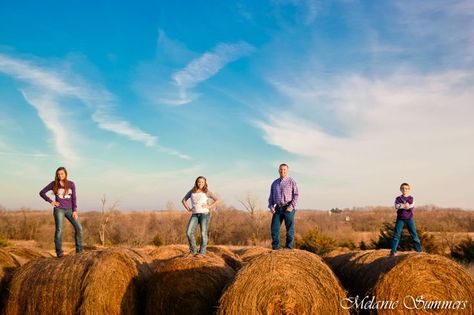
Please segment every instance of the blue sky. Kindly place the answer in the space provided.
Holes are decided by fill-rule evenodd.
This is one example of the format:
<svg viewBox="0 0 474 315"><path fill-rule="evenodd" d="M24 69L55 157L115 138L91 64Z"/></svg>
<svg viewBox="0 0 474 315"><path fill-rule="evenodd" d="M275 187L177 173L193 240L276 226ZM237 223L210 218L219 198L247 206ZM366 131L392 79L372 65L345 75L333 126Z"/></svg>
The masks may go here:
<svg viewBox="0 0 474 315"><path fill-rule="evenodd" d="M401 182L409 182L418 204L473 208L474 112L474 6L471 1L282 1L146 1L139 3L120 1L48 1L23 3L3 0L0 6L0 206L11 209L26 207L44 210L49 206L38 197L38 191L52 179L57 166L66 166L78 189L78 209L98 210L102 194L125 210L162 209L170 201L179 208L180 200L199 175L207 176L210 188L228 205L239 206L239 200L249 193L257 198L261 208L265 208L270 183L277 175L277 166L286 161L301 190L299 208L314 209L391 204Z"/></svg>

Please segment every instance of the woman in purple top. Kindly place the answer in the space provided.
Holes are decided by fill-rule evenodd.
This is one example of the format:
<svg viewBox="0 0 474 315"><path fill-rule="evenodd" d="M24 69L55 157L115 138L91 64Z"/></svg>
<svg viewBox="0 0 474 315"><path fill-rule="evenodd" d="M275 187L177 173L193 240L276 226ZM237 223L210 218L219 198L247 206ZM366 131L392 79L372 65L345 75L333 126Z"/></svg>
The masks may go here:
<svg viewBox="0 0 474 315"><path fill-rule="evenodd" d="M416 231L416 229L413 217L414 201L413 196L409 195L410 190L410 186L406 183L402 183L400 187L402 194L395 199L395 208L397 211L397 216L394 233L391 246L391 250L390 255L395 257L397 250L401 235L403 227L406 224L409 232L412 238L417 252L421 252L422 250L421 243Z"/></svg>
<svg viewBox="0 0 474 315"><path fill-rule="evenodd" d="M67 179L67 170L63 167L59 167L56 171L54 180L40 191L40 196L54 207L53 211L55 223L55 233L54 240L57 257L63 257L62 242L62 232L64 217L73 225L75 232L75 239L76 253L80 253L83 249L82 240L82 227L78 219L76 200L76 190L74 182ZM52 191L55 197L54 201L48 197L47 192Z"/></svg>

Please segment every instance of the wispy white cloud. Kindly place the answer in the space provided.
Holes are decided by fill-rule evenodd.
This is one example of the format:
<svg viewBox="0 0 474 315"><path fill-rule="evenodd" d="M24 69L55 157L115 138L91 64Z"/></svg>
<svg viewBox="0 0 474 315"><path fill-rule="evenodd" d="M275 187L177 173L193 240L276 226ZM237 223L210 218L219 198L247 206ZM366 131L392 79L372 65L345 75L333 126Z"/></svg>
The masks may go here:
<svg viewBox="0 0 474 315"><path fill-rule="evenodd" d="M69 75L56 71L50 67L41 66L28 60L17 59L0 53L0 71L43 90L38 100L33 96L28 97L28 102L37 108L40 117L52 132L56 139L54 142L64 144L62 139L56 138L66 133L56 131L52 126L50 118L40 112L40 109L47 108L52 111L52 100L58 97L68 96L77 98L93 110L92 119L98 124L99 128L121 135L131 140L140 142L148 146L159 146L157 143L158 138L134 126L129 122L125 120L117 118L114 112L117 102L114 95L105 89L92 86L83 79L73 74ZM68 157L72 156L70 150L58 151L68 155ZM179 152L172 153L169 149L165 149L164 152L179 156Z"/></svg>
<svg viewBox="0 0 474 315"><path fill-rule="evenodd" d="M147 146L156 146L158 138L145 132L138 128L130 124L130 122L124 120L120 120L114 117L110 113L113 109L109 106L101 105L92 115L93 120L97 123L100 128L113 132L132 140L144 143Z"/></svg>
<svg viewBox="0 0 474 315"><path fill-rule="evenodd" d="M244 55L248 54L252 49L252 46L245 42L240 42L233 44L218 44L212 52L207 52L198 58L191 61L184 69L174 73L172 77L176 84L184 88L191 88L203 81L214 75L228 63L237 59Z"/></svg>
<svg viewBox="0 0 474 315"><path fill-rule="evenodd" d="M306 0L305 3L306 9L305 24L309 25L313 23L316 19L317 15L319 14L320 8L320 1L318 0Z"/></svg>
<svg viewBox="0 0 474 315"><path fill-rule="evenodd" d="M7 156L29 157L36 158L46 158L51 156L52 155L38 152L29 153L27 152L16 152L0 151L0 155Z"/></svg>
<svg viewBox="0 0 474 315"><path fill-rule="evenodd" d="M397 182L405 180L415 182L422 201L426 203L465 206L472 205L474 199L468 196L468 190L474 174L470 165L474 155L474 147L467 145L474 136L474 128L472 124L474 96L474 78L471 73L463 71L449 71L442 73L427 75L406 71L371 79L357 75L348 75L326 85L311 76L304 76L293 82L276 85L277 90L290 99L286 111L271 109L265 120L255 121L255 125L261 130L265 141L295 155L296 168L322 181L332 183L326 187L317 187L323 191L329 191L337 187L339 195L325 201L345 206L373 204L389 198L379 191L385 187L389 193ZM343 133L329 131L313 119L324 101L332 114L331 119ZM449 197L443 194L444 182L449 182L450 191ZM366 203L353 201L361 198L371 201ZM378 193L377 198L369 192L373 189Z"/></svg>
<svg viewBox="0 0 474 315"><path fill-rule="evenodd" d="M70 131L66 126L61 118L61 111L55 99L51 95L23 90L22 93L26 101L35 108L40 118L48 130L53 134L54 144L57 152L65 159L68 164L72 164L79 159L78 155L73 151L72 147Z"/></svg>
<svg viewBox="0 0 474 315"><path fill-rule="evenodd" d="M189 62L183 69L173 73L171 77L178 90L178 97L175 99L163 99L164 102L173 105L182 105L190 102L197 97L197 95L188 91L202 82L217 74L219 71L229 63L251 53L255 48L246 42L241 41L236 43L220 43L211 51L205 53Z"/></svg>
<svg viewBox="0 0 474 315"><path fill-rule="evenodd" d="M173 155L185 160L191 160L192 158L188 155L182 153L174 149L162 146L161 145L158 149L159 152L163 152L168 154Z"/></svg>

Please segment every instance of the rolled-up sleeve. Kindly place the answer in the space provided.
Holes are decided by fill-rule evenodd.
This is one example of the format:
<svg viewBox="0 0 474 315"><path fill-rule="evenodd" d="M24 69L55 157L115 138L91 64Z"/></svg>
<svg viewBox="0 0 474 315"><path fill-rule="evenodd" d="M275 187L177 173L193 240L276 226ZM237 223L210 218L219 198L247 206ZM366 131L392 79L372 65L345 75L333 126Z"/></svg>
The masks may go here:
<svg viewBox="0 0 474 315"><path fill-rule="evenodd" d="M270 192L268 202L268 208L271 209L275 204L273 193L273 187L274 183L272 183L270 188Z"/></svg>

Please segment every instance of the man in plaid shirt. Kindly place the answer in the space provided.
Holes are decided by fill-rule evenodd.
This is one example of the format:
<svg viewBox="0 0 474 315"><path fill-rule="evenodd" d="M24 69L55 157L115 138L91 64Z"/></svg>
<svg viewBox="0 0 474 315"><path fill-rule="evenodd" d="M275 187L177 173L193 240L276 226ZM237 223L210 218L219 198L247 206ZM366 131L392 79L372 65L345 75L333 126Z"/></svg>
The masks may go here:
<svg viewBox="0 0 474 315"><path fill-rule="evenodd" d="M294 221L295 209L298 198L298 188L294 179L288 176L288 164L281 164L279 167L279 171L280 177L272 183L269 199L269 208L273 215L271 225L272 245L272 249L276 250L280 248L280 227L282 222L285 221L286 233L286 241L285 248L293 248L294 242Z"/></svg>

